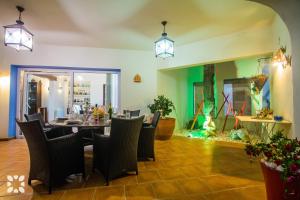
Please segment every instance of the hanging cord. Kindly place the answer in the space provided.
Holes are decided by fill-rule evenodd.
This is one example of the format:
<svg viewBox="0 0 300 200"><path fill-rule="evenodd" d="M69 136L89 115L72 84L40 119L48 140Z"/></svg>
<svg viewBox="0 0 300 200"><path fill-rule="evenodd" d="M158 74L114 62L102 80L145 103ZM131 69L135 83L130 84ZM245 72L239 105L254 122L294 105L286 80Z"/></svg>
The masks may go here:
<svg viewBox="0 0 300 200"><path fill-rule="evenodd" d="M19 11L19 21L22 21L22 13L23 12Z"/></svg>
<svg viewBox="0 0 300 200"><path fill-rule="evenodd" d="M16 6L16 7L19 12L19 17L17 21L16 19L16 23L19 24L23 25L24 24L22 20L22 13L25 9L24 8L20 6Z"/></svg>

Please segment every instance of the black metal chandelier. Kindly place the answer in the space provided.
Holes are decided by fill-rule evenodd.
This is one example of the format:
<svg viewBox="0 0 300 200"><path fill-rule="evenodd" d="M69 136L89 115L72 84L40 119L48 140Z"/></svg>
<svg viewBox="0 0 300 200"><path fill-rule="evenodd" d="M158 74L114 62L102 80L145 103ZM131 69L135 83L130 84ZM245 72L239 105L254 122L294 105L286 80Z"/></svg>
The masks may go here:
<svg viewBox="0 0 300 200"><path fill-rule="evenodd" d="M162 24L164 28L163 29L162 37L155 42L155 49L156 57L166 58L169 57L174 56L174 41L167 37L167 33L165 31L165 27L167 23L167 21L162 21L161 24Z"/></svg>
<svg viewBox="0 0 300 200"><path fill-rule="evenodd" d="M33 35L29 30L24 27L24 23L22 20L21 15L24 10L24 8L20 6L16 6L16 7L19 12L19 17L17 21L16 19L16 24L4 26L5 31L5 35L4 42L5 46L9 46L15 48L17 51L22 50L28 50L32 51L33 43Z"/></svg>

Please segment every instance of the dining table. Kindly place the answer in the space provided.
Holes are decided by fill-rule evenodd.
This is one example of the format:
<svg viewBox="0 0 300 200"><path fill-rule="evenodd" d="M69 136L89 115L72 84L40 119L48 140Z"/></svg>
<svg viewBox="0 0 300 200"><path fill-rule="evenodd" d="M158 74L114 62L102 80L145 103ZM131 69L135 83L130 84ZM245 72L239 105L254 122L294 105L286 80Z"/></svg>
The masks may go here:
<svg viewBox="0 0 300 200"><path fill-rule="evenodd" d="M96 120L98 121L93 120L85 121L85 122L81 120L72 120L68 119L64 120L60 120L56 119L58 120L54 120L48 123L50 124L50 125L58 127L69 127L86 128L99 128L110 127L110 120Z"/></svg>
<svg viewBox="0 0 300 200"><path fill-rule="evenodd" d="M93 144L93 140L94 134L98 134L109 135L110 130L111 120L103 120L101 119L96 121L94 120L84 121L76 119L75 120L71 119L63 118L65 119L57 119L50 122L49 123L51 126L56 127L60 127L64 129L69 129L71 128L73 133L77 133L80 134L84 142L84 146Z"/></svg>
<svg viewBox="0 0 300 200"><path fill-rule="evenodd" d="M89 130L93 132L97 132L97 130L101 130L102 134L109 134L111 124L111 120L99 119L101 120L90 120L84 121L80 119L59 118L58 118L57 119L49 122L49 126L50 125L54 127L73 128L73 132L78 132L84 130ZM150 122L145 119L144 123L143 121L143 126L147 126L151 125L151 122ZM116 118L126 118L126 117L121 115L117 115Z"/></svg>

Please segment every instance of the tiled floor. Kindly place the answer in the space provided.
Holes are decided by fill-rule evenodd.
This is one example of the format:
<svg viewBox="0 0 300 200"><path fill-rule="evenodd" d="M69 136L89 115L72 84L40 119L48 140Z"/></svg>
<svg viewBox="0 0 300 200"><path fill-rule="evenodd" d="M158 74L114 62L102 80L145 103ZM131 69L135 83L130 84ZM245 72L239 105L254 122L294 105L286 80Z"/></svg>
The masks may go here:
<svg viewBox="0 0 300 200"><path fill-rule="evenodd" d="M27 146L25 140L18 139L5 142L0 142L0 200L21 200L36 199L59 200L72 200L76 199L81 200L117 200L122 199L126 200L153 199L170 199L179 200L183 199L200 200L216 199L233 200L258 200L266 198L263 180L258 163L250 163L248 159L245 155L241 144L237 144L221 142L205 141L180 137L175 137L167 141L156 141L156 153L157 161L139 162L139 176L133 175L113 180L109 186L103 186L104 181L101 175L96 173L91 173L91 150L87 149L86 156L87 172L89 175L86 181L81 181L79 177L73 177L72 181L54 189L53 194L48 195L45 187L40 182L33 182L33 187L27 186L27 180L29 165L29 158ZM25 175L25 194L7 194L7 175Z"/></svg>

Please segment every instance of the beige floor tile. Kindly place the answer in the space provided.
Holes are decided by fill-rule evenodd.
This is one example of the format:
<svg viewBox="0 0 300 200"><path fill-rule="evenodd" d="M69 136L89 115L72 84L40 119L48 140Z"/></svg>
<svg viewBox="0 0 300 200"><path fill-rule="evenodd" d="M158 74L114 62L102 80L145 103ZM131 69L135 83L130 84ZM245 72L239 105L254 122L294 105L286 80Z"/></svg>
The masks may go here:
<svg viewBox="0 0 300 200"><path fill-rule="evenodd" d="M145 162L138 162L138 167L139 171L146 170L146 167Z"/></svg>
<svg viewBox="0 0 300 200"><path fill-rule="evenodd" d="M156 181L160 180L160 177L157 171L155 170L152 170L148 171L143 171L139 172L139 175L137 177L138 183L143 183Z"/></svg>
<svg viewBox="0 0 300 200"><path fill-rule="evenodd" d="M198 194L202 193L207 193L211 192L211 190L205 182L200 180L196 178L192 178L194 179L187 179L179 180L178 182L180 186L184 191L187 195Z"/></svg>
<svg viewBox="0 0 300 200"><path fill-rule="evenodd" d="M109 187L105 187L97 188L96 191L94 198L94 200L125 200L125 190L124 186L107 186Z"/></svg>
<svg viewBox="0 0 300 200"><path fill-rule="evenodd" d="M129 200L148 199L153 199L155 198L152 186L151 184L139 184L137 185L133 185L127 186L125 187L126 199Z"/></svg>
<svg viewBox="0 0 300 200"><path fill-rule="evenodd" d="M248 179L243 177L244 176L240 177L237 175L233 176L224 176L224 177L229 184L236 188L249 186L258 185L264 185L264 182L255 180Z"/></svg>
<svg viewBox="0 0 300 200"><path fill-rule="evenodd" d="M48 193L40 193L34 192L34 194L32 196L32 200L60 200L64 193L64 191L53 191L55 192L51 192L53 193L49 195Z"/></svg>
<svg viewBox="0 0 300 200"><path fill-rule="evenodd" d="M20 200L21 197L18 195L13 195L15 196L9 195L11 196L0 196L0 200Z"/></svg>
<svg viewBox="0 0 300 200"><path fill-rule="evenodd" d="M204 195L205 199L210 200L244 200L243 197L244 196L240 194L234 190L227 190L225 191L212 193ZM257 200L262 200L258 198Z"/></svg>
<svg viewBox="0 0 300 200"><path fill-rule="evenodd" d="M135 175L128 175L126 176L114 179L111 181L111 185L115 186L118 185L126 185L137 184L137 176Z"/></svg>
<svg viewBox="0 0 300 200"><path fill-rule="evenodd" d="M95 194L95 190L94 188L92 189L82 189L68 190L62 195L61 199L66 200L92 200Z"/></svg>
<svg viewBox="0 0 300 200"><path fill-rule="evenodd" d="M183 172L179 169L162 169L158 170L158 172L161 178L167 180L176 179L185 178L185 176Z"/></svg>
<svg viewBox="0 0 300 200"><path fill-rule="evenodd" d="M155 161L150 161L144 162L145 166L145 170L154 170L161 169L165 168L164 162L158 159Z"/></svg>
<svg viewBox="0 0 300 200"><path fill-rule="evenodd" d="M175 198L182 197L185 195L184 192L181 187L177 182L173 181L162 181L160 182L156 182L152 184L154 192L157 198L172 198L177 197Z"/></svg>
<svg viewBox="0 0 300 200"><path fill-rule="evenodd" d="M250 200L255 200L259 199L263 200L266 199L266 193L264 185L262 186L250 187L239 189L236 190L236 192L243 198L241 199Z"/></svg>
<svg viewBox="0 0 300 200"><path fill-rule="evenodd" d="M26 194L22 196L10 196L0 197L0 200L5 199L16 199L20 200L35 199L57 200L72 199L90 199L94 197L98 199L124 199L126 194L128 199L134 200L139 199L168 199L178 200L189 199L193 200L206 198L206 200L211 199L265 199L265 192L263 178L258 162L250 163L243 149L243 145L233 143L209 141L205 142L199 139L195 139L179 137L174 137L170 140L164 141L156 141L155 147L156 157L156 161L138 162L139 176L132 175L112 180L109 187L103 186L104 180L100 174L91 172L92 152L85 152L86 160L86 167L88 178L85 182L78 182L78 184L70 183L60 186L54 187L53 194L47 195L47 187L35 180L32 187L25 185ZM18 139L5 142L0 142L0 194L6 194L6 176L9 174L15 174L28 176L29 168L29 155L27 146L25 140Z"/></svg>
<svg viewBox="0 0 300 200"><path fill-rule="evenodd" d="M265 190L263 186L257 186L255 187L249 187L238 189L229 190L207 194L205 196L206 199L217 200L223 200L227 199L238 200L264 200L266 199Z"/></svg>
<svg viewBox="0 0 300 200"><path fill-rule="evenodd" d="M177 197L163 199L166 200L207 200L203 195L199 194L195 195L188 195Z"/></svg>
<svg viewBox="0 0 300 200"><path fill-rule="evenodd" d="M200 167L200 166L195 165L191 165L189 166L181 167L179 168L186 177L191 178L196 177L200 177L209 176L211 174L209 169L205 169Z"/></svg>
<svg viewBox="0 0 300 200"><path fill-rule="evenodd" d="M177 160L172 159L174 160L170 160L164 161L164 165L168 168L174 168L175 166L175 168L183 166L182 165L182 164L181 160L175 159Z"/></svg>
<svg viewBox="0 0 300 200"><path fill-rule="evenodd" d="M218 176L212 176L204 178L200 178L198 179L206 183L209 188L214 192L229 189L234 188L226 179L226 177L217 175Z"/></svg>

